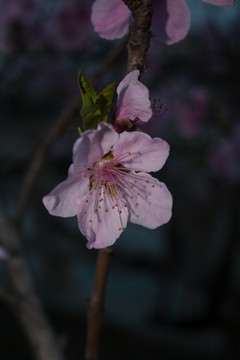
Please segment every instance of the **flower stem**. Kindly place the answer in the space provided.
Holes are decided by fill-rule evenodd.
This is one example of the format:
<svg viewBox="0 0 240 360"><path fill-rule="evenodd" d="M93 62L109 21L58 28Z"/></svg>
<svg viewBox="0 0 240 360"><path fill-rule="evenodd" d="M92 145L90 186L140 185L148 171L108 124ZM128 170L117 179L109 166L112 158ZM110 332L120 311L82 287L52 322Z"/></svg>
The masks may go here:
<svg viewBox="0 0 240 360"><path fill-rule="evenodd" d="M87 338L86 345L85 360L98 360L98 355L99 347L100 333L103 315L104 299L107 279L111 256L113 251L112 247L107 247L99 250L96 268L95 280L91 297L88 302L87 317Z"/></svg>

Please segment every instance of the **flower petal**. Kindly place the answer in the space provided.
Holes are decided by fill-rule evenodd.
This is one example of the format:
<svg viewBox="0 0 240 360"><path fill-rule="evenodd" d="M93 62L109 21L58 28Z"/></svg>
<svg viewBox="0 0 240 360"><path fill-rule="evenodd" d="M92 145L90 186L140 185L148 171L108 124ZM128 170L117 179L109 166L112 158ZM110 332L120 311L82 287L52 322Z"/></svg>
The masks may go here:
<svg viewBox="0 0 240 360"><path fill-rule="evenodd" d="M75 175L68 178L68 179L61 183L50 192L50 194L43 197L43 202L45 206L51 215L59 216L64 217L69 217L77 215L78 204L78 200L87 193L89 189L88 185L89 183L89 179L79 175Z"/></svg>
<svg viewBox="0 0 240 360"><path fill-rule="evenodd" d="M75 142L73 149L73 160L75 172L76 173L80 170L84 169L85 167L90 166L95 162L99 160L107 153L111 150L111 148L118 139L119 135L116 133L111 124L108 124L102 121L99 125L97 130L91 130L84 132L82 136Z"/></svg>
<svg viewBox="0 0 240 360"><path fill-rule="evenodd" d="M117 101L117 106L116 121L123 119L129 119L133 121L137 119L138 123L141 122L148 122L152 115L151 104L149 98L149 92L146 86L141 83L138 79L139 75L139 70L134 70L126 75L119 85L117 89L118 98Z"/></svg>
<svg viewBox="0 0 240 360"><path fill-rule="evenodd" d="M203 0L204 2L209 3L213 5L222 6L227 6L231 7L234 6L235 0Z"/></svg>
<svg viewBox="0 0 240 360"><path fill-rule="evenodd" d="M138 173L137 176L138 178L136 184L138 191L137 195L134 195L133 198L128 197L128 202L130 218L130 222L144 226L148 228L153 229L162 225L168 222L171 217L172 211L172 197L165 184L160 182L148 174L142 173Z"/></svg>
<svg viewBox="0 0 240 360"><path fill-rule="evenodd" d="M90 249L93 248L100 249L112 245L121 234L126 227L128 216L128 209L120 204L116 205L116 198L111 196L106 192L103 196L104 186L102 189L97 188L94 193L93 188L87 195L83 197L79 203L78 212L78 222L80 230L88 239L87 247Z"/></svg>
<svg viewBox="0 0 240 360"><path fill-rule="evenodd" d="M101 37L105 39L111 40L123 37L128 32L129 24L131 13L127 7L122 0L96 0L93 5L92 8L91 20L93 24L95 30L99 35Z"/></svg>
<svg viewBox="0 0 240 360"><path fill-rule="evenodd" d="M147 172L152 171L157 171L161 169L165 162L169 154L169 145L163 140L159 138L152 138L148 135L144 133L138 132L125 132L120 134L120 138L118 142L114 145L113 151L114 157L118 162L126 167L126 168L135 170L136 171L143 171Z"/></svg>
<svg viewBox="0 0 240 360"><path fill-rule="evenodd" d="M153 3L153 8L154 14L152 24L152 30L154 34L156 34L160 41L169 45L176 43L185 38L188 33L190 27L191 15L190 11L187 4L184 0L154 0Z"/></svg>

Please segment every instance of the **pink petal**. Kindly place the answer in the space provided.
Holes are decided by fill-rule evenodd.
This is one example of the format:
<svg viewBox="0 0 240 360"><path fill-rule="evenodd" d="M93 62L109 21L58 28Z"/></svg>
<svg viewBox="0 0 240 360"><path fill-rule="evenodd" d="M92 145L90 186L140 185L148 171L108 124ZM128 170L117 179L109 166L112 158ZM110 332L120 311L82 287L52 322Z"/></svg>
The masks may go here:
<svg viewBox="0 0 240 360"><path fill-rule="evenodd" d="M138 120L138 122L148 122L152 115L151 104L149 98L149 92L146 86L145 86L138 80L139 74L139 70L134 70L126 75L119 85L117 89L118 98L117 101L117 106L116 121L123 119Z"/></svg>
<svg viewBox="0 0 240 360"><path fill-rule="evenodd" d="M131 13L128 8L122 0L96 0L93 5L92 8L91 20L93 24L94 30L98 33L100 37L110 40L120 38L124 36L128 32L129 24Z"/></svg>
<svg viewBox="0 0 240 360"><path fill-rule="evenodd" d="M146 172L153 171L157 171L162 168L169 154L169 145L163 140L159 138L152 138L148 135L144 133L138 132L125 132L120 134L120 138L118 142L114 145L113 152L114 156L117 160L120 163L126 167L133 170Z"/></svg>
<svg viewBox="0 0 240 360"><path fill-rule="evenodd" d="M162 225L168 222L171 217L172 211L172 197L165 184L160 182L152 177L148 174L142 173L137 173L138 177L137 184L139 190L138 195L134 196L133 199L129 198L129 204L130 222L144 226L148 228L153 229Z"/></svg>
<svg viewBox="0 0 240 360"><path fill-rule="evenodd" d="M235 0L203 0L204 2L209 3L214 5L223 6L227 6L231 7L234 6Z"/></svg>
<svg viewBox="0 0 240 360"><path fill-rule="evenodd" d="M97 130L90 130L85 132L75 143L73 149L73 160L75 171L76 173L86 167L91 165L95 162L101 159L105 154L109 152L111 148L118 139L119 135L115 131L111 125L104 122L101 122L99 125Z"/></svg>
<svg viewBox="0 0 240 360"><path fill-rule="evenodd" d="M191 15L190 11L187 4L184 0L154 0L153 3L153 9L154 13L152 25L152 30L154 34L156 34L160 41L169 45L176 43L185 38L188 33L190 27Z"/></svg>
<svg viewBox="0 0 240 360"><path fill-rule="evenodd" d="M59 216L64 217L69 217L77 215L78 204L78 200L87 193L89 189L88 187L89 179L79 175L74 176L70 177L66 180L53 189L50 194L43 197L43 202L45 206L51 215Z"/></svg>
<svg viewBox="0 0 240 360"><path fill-rule="evenodd" d="M98 197L100 189L97 189L94 194L94 190L91 191L92 195L89 193L80 200L78 211L78 222L80 230L88 239L87 247L90 249L93 248L100 249L112 245L121 234L125 228L127 223L128 215L127 207L123 207L121 213L119 212L119 208L116 204L116 198L106 194L102 196L103 201L98 203L97 195ZM100 204L102 205L95 205Z"/></svg>

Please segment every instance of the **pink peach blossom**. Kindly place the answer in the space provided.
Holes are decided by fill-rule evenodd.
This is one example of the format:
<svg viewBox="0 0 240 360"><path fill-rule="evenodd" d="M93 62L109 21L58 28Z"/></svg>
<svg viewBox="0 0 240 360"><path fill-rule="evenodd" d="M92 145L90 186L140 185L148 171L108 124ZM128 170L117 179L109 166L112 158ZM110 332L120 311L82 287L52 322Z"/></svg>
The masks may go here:
<svg viewBox="0 0 240 360"><path fill-rule="evenodd" d="M185 0L153 0L153 8L152 31L162 42L169 45L178 42L186 37L190 27L191 13ZM101 37L110 40L120 38L127 34L131 17L131 13L128 8L122 0L96 0L92 7L91 19L95 30L99 35ZM236 0L202 0L211 4L221 6L233 6L235 1Z"/></svg>
<svg viewBox="0 0 240 360"><path fill-rule="evenodd" d="M87 130L75 143L73 149L73 163L69 169L68 178L57 186L51 193L43 198L43 202L49 213L56 216L67 217L77 215L80 230L88 239L87 248L103 248L113 244L126 227L128 221L153 229L169 221L171 215L172 197L165 185L146 172L157 171L162 168L168 156L169 146L165 141L159 138L152 138L145 133L135 132L126 132L119 134L113 129L112 125L101 122L96 130Z"/></svg>
<svg viewBox="0 0 240 360"><path fill-rule="evenodd" d="M118 126L123 128L126 123L126 128L130 128L133 124L135 125L148 122L152 116L151 103L149 97L149 91L147 87L141 83L138 79L140 73L139 70L134 70L126 75L117 88L117 92L118 96L117 101L117 108L115 122L114 126L117 127Z"/></svg>

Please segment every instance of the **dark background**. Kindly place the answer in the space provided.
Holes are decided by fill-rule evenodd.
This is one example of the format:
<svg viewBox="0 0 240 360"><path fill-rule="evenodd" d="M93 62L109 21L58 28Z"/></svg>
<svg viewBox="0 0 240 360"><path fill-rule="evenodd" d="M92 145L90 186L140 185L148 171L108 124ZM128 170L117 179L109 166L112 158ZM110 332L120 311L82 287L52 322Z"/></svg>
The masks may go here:
<svg viewBox="0 0 240 360"><path fill-rule="evenodd" d="M215 7L196 0L189 3L193 14L191 32L184 41L169 47L161 45L153 38L148 56L149 72L141 79L150 89L151 97L163 103L161 114L143 129L152 135L164 138L171 146L170 156L164 167L157 175L168 187L174 198L173 215L171 221L159 229L151 230L130 224L115 245L107 289L100 359L109 359L214 360L239 359L240 311L240 246L239 242L240 198L240 109L239 87L240 75L240 3L231 9ZM119 41L103 41L94 33L89 19L91 2L78 1L22 0L1 0L0 5L0 100L1 128L0 132L1 150L0 156L1 198L7 217L13 215L24 174L35 151L47 135L55 119L67 108L69 103L78 93L77 75L80 68L88 78L94 73L103 59ZM72 154L72 144L78 136L77 129L81 122L80 115L74 118L63 135L52 146L35 186L23 220L22 237L24 253L35 280L37 289L52 324L63 346L67 360L83 359L86 327L85 322L86 302L92 290L97 251L86 249L84 238L78 230L76 218L64 219L50 216L42 204L41 198L66 177ZM27 342L17 320L4 302L0 299L0 360L32 360ZM101 78L95 88L99 91L114 80L118 84L126 73L126 50ZM0 283L3 288L7 286L4 260L0 264Z"/></svg>

